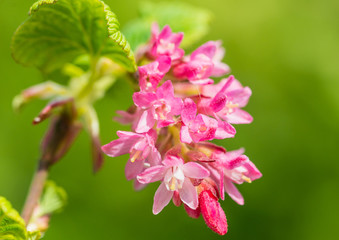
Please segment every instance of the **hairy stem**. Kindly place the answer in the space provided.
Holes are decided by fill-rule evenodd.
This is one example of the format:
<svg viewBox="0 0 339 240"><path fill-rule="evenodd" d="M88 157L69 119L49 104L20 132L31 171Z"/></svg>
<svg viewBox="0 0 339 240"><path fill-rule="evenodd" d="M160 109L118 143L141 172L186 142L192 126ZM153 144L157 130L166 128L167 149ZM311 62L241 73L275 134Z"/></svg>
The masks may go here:
<svg viewBox="0 0 339 240"><path fill-rule="evenodd" d="M48 173L49 168L47 164L41 164L41 161L38 168L36 171L31 184L30 189L25 202L22 212L22 216L27 226L31 218L34 210L37 205L43 190L46 179L47 179Z"/></svg>

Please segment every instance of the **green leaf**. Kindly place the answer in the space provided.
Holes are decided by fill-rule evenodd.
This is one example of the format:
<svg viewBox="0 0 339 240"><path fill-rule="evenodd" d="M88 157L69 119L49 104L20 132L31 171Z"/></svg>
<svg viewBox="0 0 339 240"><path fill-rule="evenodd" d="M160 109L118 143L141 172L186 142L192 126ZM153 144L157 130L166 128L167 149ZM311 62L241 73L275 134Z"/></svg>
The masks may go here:
<svg viewBox="0 0 339 240"><path fill-rule="evenodd" d="M67 202L67 195L63 188L62 188L58 186L52 181L48 180L45 184L44 190L39 203L39 211L35 217L40 217L49 214L62 211L65 206Z"/></svg>
<svg viewBox="0 0 339 240"><path fill-rule="evenodd" d="M20 217L19 213L14 209L13 209L11 205L4 197L0 197L0 239L5 240L25 240L26 238L26 231L25 224L24 220Z"/></svg>
<svg viewBox="0 0 339 240"><path fill-rule="evenodd" d="M29 13L29 17L16 31L13 37L12 44L12 54L14 59L18 62L26 66L34 66L38 68L45 74L50 73L60 68L67 63L71 62L79 56L84 55L89 55L92 61L96 61L102 56L106 56L125 67L130 71L134 71L136 67L133 54L127 41L119 29L119 23L115 14L109 8L106 4L99 0L84 0L80 1L68 0L41 0L32 5Z"/></svg>
<svg viewBox="0 0 339 240"><path fill-rule="evenodd" d="M32 232L28 232L28 236L27 240L37 240L41 238L41 233L39 231L36 231Z"/></svg>
<svg viewBox="0 0 339 240"><path fill-rule="evenodd" d="M185 48L189 46L202 38L208 31L211 14L206 10L192 6L188 4L179 2L170 2L154 3L146 2L141 4L140 13L140 18L132 21L126 25L123 31L130 42L133 49L135 49L139 45L146 42L150 36L150 30L152 22L157 22L161 28L166 25L169 25L174 32L184 32L184 38L181 46Z"/></svg>

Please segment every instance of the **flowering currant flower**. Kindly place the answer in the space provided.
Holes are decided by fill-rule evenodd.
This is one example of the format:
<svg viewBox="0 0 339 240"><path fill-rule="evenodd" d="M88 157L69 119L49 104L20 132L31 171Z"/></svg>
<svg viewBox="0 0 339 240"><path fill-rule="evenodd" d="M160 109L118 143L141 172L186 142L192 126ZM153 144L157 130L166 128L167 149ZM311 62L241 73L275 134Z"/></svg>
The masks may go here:
<svg viewBox="0 0 339 240"><path fill-rule="evenodd" d="M210 41L205 44L202 46L207 47L210 45L215 45L216 49L215 53L212 58L212 59L214 66L211 77L212 76L215 77L220 77L230 72L230 67L226 64L222 62L221 62L224 57L225 53L225 49L221 46L223 42L219 41Z"/></svg>
<svg viewBox="0 0 339 240"><path fill-rule="evenodd" d="M142 66L138 68L139 78L139 82L141 91L150 92L155 91L159 83L165 75L169 70L171 66L171 59L167 56L160 56L157 60L146 65Z"/></svg>
<svg viewBox="0 0 339 240"><path fill-rule="evenodd" d="M201 114L196 115L197 111L197 107L191 98L185 98L183 110L181 116L183 123L180 133L181 141L185 143L191 143L192 141L197 142L215 139L221 139L235 136L235 129L229 124L225 122L218 121L205 115Z"/></svg>
<svg viewBox="0 0 339 240"><path fill-rule="evenodd" d="M161 32L159 34L159 27L156 23L152 25L152 34L150 44L150 48L149 55L153 58L157 59L160 55L161 56L165 55L170 57L172 61L177 60L183 57L184 53L184 50L179 48L179 46L183 38L183 33L172 33L172 32L171 28L167 25L163 28Z"/></svg>
<svg viewBox="0 0 339 240"><path fill-rule="evenodd" d="M147 131L153 127L157 120L157 127L159 128L167 126L171 124L175 123L174 116L180 114L182 106L182 99L174 97L174 93L173 86L170 80L169 80L159 87L155 93L145 92L138 92L133 94L133 100L136 106L142 109L143 111L137 124L136 128L136 132L142 133Z"/></svg>
<svg viewBox="0 0 339 240"><path fill-rule="evenodd" d="M156 132L152 129L149 132L140 134L131 132L119 131L118 130L117 134L120 138L107 144L102 147L103 152L109 156L115 157L129 153L130 155L129 161L127 163L125 169L125 173L127 180L133 179L147 167L156 165L160 163L161 159L160 154L155 146L155 143L157 136Z"/></svg>
<svg viewBox="0 0 339 240"><path fill-rule="evenodd" d="M213 76L221 76L229 72L229 67L225 64L220 62L223 56L223 51L220 46L220 42L215 42L211 41L206 43L197 49L188 57L184 59L183 63L179 64L173 69L173 75L179 79L188 79L191 83L196 84L200 84L204 85L206 84L210 84L214 82L210 77Z"/></svg>
<svg viewBox="0 0 339 240"><path fill-rule="evenodd" d="M232 75L227 79L223 79L220 83L216 85L202 86L201 90L203 97L199 98L198 106L198 110L206 114L218 117L230 123L235 124L246 124L251 123L253 119L251 115L245 111L241 109L241 108L246 106L250 97L252 92L249 87L243 87Z"/></svg>
<svg viewBox="0 0 339 240"><path fill-rule="evenodd" d="M262 175L255 165L250 161L246 155L243 155L244 151L242 148L238 150L224 153L220 152L216 152L213 154L213 158L215 161L206 166L211 172L211 178L215 180L219 185L220 195L223 200L224 198L224 191L236 202L241 205L244 205L244 200L241 194L234 185L234 183L241 184L246 181L250 183L255 180L261 177Z"/></svg>
<svg viewBox="0 0 339 240"><path fill-rule="evenodd" d="M165 159L162 163L162 165L155 166L147 169L142 173L137 176L138 182L145 184L161 180L162 182L156 192L154 197L153 212L154 214L158 214L169 202L172 198L175 191L178 191L181 201L183 202L192 209L196 209L198 206L198 197L196 189L189 178L198 179L203 179L209 176L209 171L199 164L193 162L185 163L181 157L172 155L167 155Z"/></svg>

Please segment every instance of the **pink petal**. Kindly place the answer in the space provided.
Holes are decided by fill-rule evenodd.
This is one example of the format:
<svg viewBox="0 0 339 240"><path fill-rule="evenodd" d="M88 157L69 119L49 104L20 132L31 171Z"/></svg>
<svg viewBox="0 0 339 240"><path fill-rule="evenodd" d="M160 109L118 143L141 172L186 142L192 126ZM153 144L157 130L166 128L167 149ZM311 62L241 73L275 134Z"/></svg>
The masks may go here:
<svg viewBox="0 0 339 240"><path fill-rule="evenodd" d="M155 94L154 93L146 92L137 92L133 94L133 101L135 104L137 106L141 108L147 108L151 106L153 101L155 101L157 98Z"/></svg>
<svg viewBox="0 0 339 240"><path fill-rule="evenodd" d="M174 97L170 99L167 99L167 100L171 107L171 113L174 115L180 115L183 107L183 103L181 98Z"/></svg>
<svg viewBox="0 0 339 240"><path fill-rule="evenodd" d="M175 49L171 56L171 58L173 61L181 59L184 55L185 53L183 49L178 48L176 49Z"/></svg>
<svg viewBox="0 0 339 240"><path fill-rule="evenodd" d="M241 83L236 79L233 77L234 78L230 84L229 85L227 89L229 92L235 90L242 89L243 87Z"/></svg>
<svg viewBox="0 0 339 240"><path fill-rule="evenodd" d="M215 138L218 139L222 139L234 137L234 136L236 133L236 131L234 127L230 124L226 122L220 121L218 123L218 127L215 133Z"/></svg>
<svg viewBox="0 0 339 240"><path fill-rule="evenodd" d="M161 156L157 149L155 148L151 150L147 158L147 162L149 162L151 166L159 165L161 162Z"/></svg>
<svg viewBox="0 0 339 240"><path fill-rule="evenodd" d="M241 108L246 106L252 93L251 89L249 87L245 87L245 88L234 90L227 93L227 95L231 98L233 103L237 103L239 106Z"/></svg>
<svg viewBox="0 0 339 240"><path fill-rule="evenodd" d="M166 168L162 165L159 165L148 168L137 176L137 180L141 183L144 184L161 180L164 176Z"/></svg>
<svg viewBox="0 0 339 240"><path fill-rule="evenodd" d="M220 62L216 62L218 63L214 63L214 66L211 76L216 77L220 77L224 75L229 73L230 72L230 68L227 64Z"/></svg>
<svg viewBox="0 0 339 240"><path fill-rule="evenodd" d="M144 136L141 134L136 133L127 131L117 131L117 136L120 138L128 139L129 140L138 139L138 140L142 137Z"/></svg>
<svg viewBox="0 0 339 240"><path fill-rule="evenodd" d="M157 60L159 64L158 68L160 72L165 73L167 73L171 67L171 58L165 55L163 56L159 56L157 59Z"/></svg>
<svg viewBox="0 0 339 240"><path fill-rule="evenodd" d="M114 117L114 120L122 124L131 124L135 118L135 114L132 114L128 112L124 111L117 111L115 112L121 116Z"/></svg>
<svg viewBox="0 0 339 240"><path fill-rule="evenodd" d="M154 125L155 121L154 114L152 110L153 109L149 109L144 111L143 112L140 117L139 121L136 123L135 130L137 133L141 133L148 132Z"/></svg>
<svg viewBox="0 0 339 240"><path fill-rule="evenodd" d="M183 165L184 161L181 157L173 155L171 155L168 153L166 153L166 156L163 162L161 163L168 168L174 166L179 166Z"/></svg>
<svg viewBox="0 0 339 240"><path fill-rule="evenodd" d="M154 22L153 22L151 26L151 29L152 37L160 35L159 34L159 30L160 32L159 27L158 23Z"/></svg>
<svg viewBox="0 0 339 240"><path fill-rule="evenodd" d="M185 178L183 185L181 189L179 189L179 194L182 201L188 206L192 209L196 209L198 206L198 197L197 192L195 188L189 179L190 178Z"/></svg>
<svg viewBox="0 0 339 240"><path fill-rule="evenodd" d="M182 168L186 177L192 178L203 179L209 176L210 174L208 170L199 164L197 163L191 162L189 162L185 164L184 165Z"/></svg>
<svg viewBox="0 0 339 240"><path fill-rule="evenodd" d="M146 184L142 184L136 180L133 182L133 188L137 191L139 191L143 189L148 185Z"/></svg>
<svg viewBox="0 0 339 240"><path fill-rule="evenodd" d="M176 47L178 47L183 39L184 35L182 32L177 33L173 34L172 34L170 38L170 41L175 44ZM182 51L184 50L180 49L178 50L182 50Z"/></svg>
<svg viewBox="0 0 339 240"><path fill-rule="evenodd" d="M171 199L173 195L173 191L168 191L166 187L164 182L162 182L156 192L154 197L153 210L153 214L156 215L161 212L164 207L167 206Z"/></svg>
<svg viewBox="0 0 339 240"><path fill-rule="evenodd" d="M208 58L212 59L216 53L216 49L217 50L215 42L211 41L209 41L198 48L191 54L191 58L194 59L197 55L202 54L206 55Z"/></svg>
<svg viewBox="0 0 339 240"><path fill-rule="evenodd" d="M107 155L111 157L115 157L129 153L131 148L140 138L140 137L134 135L131 137L122 137L109 143L105 145L101 148L103 152ZM120 132L122 135L122 131L117 131Z"/></svg>
<svg viewBox="0 0 339 240"><path fill-rule="evenodd" d="M211 100L210 105L211 108L213 112L218 112L223 109L226 103L227 97L225 93L221 92L220 92L218 93L217 93L215 97Z"/></svg>
<svg viewBox="0 0 339 240"><path fill-rule="evenodd" d="M225 190L228 194L234 201L240 205L244 205L244 201L243 197L236 187L234 185L231 180L227 179L224 179L224 182Z"/></svg>
<svg viewBox="0 0 339 240"><path fill-rule="evenodd" d="M156 95L158 99L164 99L173 98L174 96L174 89L171 80L168 80L162 84L157 90Z"/></svg>
<svg viewBox="0 0 339 240"><path fill-rule="evenodd" d="M172 33L172 32L171 28L167 25L165 25L158 37L160 39L166 38L170 36Z"/></svg>
<svg viewBox="0 0 339 240"><path fill-rule="evenodd" d="M189 132L189 128L186 126L182 126L180 132L180 141L184 143L191 143L192 141L192 139Z"/></svg>
<svg viewBox="0 0 339 240"><path fill-rule="evenodd" d="M136 161L132 163L129 159L125 166L125 175L127 180L131 180L137 177L137 175L141 173L143 171L144 167L144 161Z"/></svg>
<svg viewBox="0 0 339 240"><path fill-rule="evenodd" d="M216 185L216 187L214 191L214 195L217 196L217 191L220 196L221 199L224 200L224 190L220 189L223 187L224 187L224 181L220 179L224 176L219 174L223 171L220 171L212 167L209 167L210 175L210 176L214 181L214 182ZM212 191L211 189L208 190Z"/></svg>
<svg viewBox="0 0 339 240"><path fill-rule="evenodd" d="M248 113L245 111L241 109L236 108L232 114L228 114L227 116L220 116L222 117L228 122L232 124L248 124L252 122L253 121L253 117Z"/></svg>
<svg viewBox="0 0 339 240"><path fill-rule="evenodd" d="M250 178L251 180L252 181L253 181L263 176L262 175L262 174L253 163L250 160L246 161L244 165L242 166L246 168L248 172L247 172L246 176Z"/></svg>
<svg viewBox="0 0 339 240"><path fill-rule="evenodd" d="M244 162L249 161L247 156L245 155L241 155L229 161L225 162L224 166L226 167L224 168L230 169L230 170L240 166L244 164Z"/></svg>
<svg viewBox="0 0 339 240"><path fill-rule="evenodd" d="M197 111L197 109L196 105L192 99L190 98L186 98L184 101L184 105L181 114L181 118L185 125L188 125L191 121L195 119Z"/></svg>

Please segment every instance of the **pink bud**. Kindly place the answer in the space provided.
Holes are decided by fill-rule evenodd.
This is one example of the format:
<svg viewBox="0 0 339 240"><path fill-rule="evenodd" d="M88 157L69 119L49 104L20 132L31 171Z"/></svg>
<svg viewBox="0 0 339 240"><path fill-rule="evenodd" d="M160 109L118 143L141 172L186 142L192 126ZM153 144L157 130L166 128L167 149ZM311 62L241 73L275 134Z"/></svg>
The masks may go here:
<svg viewBox="0 0 339 240"><path fill-rule="evenodd" d="M211 192L207 190L208 191L204 191L199 194L199 204L203 218L204 218L205 222L209 228L220 235L225 235L227 232L227 228L228 228L226 216L217 199Z"/></svg>

